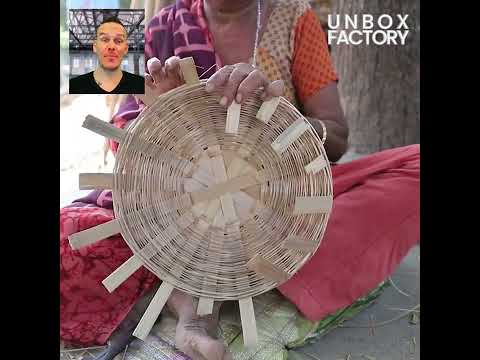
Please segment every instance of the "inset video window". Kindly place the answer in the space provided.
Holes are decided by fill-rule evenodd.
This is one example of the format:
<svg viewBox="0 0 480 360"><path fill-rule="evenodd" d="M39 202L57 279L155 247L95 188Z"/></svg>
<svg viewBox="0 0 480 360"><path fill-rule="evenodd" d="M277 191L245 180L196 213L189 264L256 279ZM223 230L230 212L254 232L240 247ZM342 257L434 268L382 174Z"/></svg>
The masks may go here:
<svg viewBox="0 0 480 360"><path fill-rule="evenodd" d="M144 30L145 9L69 9L69 47L70 67L69 94L144 94L145 83L144 78L145 65L144 47L145 43Z"/></svg>

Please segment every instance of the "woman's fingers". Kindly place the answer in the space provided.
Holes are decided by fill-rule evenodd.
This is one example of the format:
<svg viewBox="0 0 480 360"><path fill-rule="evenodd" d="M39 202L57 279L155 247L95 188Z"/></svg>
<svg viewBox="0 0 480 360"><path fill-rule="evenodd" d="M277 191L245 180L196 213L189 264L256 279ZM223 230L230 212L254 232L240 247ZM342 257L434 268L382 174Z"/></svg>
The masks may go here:
<svg viewBox="0 0 480 360"><path fill-rule="evenodd" d="M172 56L165 61L165 73L168 78L172 80L176 81L180 83L181 82L180 69L180 58L176 56Z"/></svg>
<svg viewBox="0 0 480 360"><path fill-rule="evenodd" d="M207 80L205 91L206 90L207 92L211 92L219 89L225 86L230 76L234 69L234 66L230 65L228 65L223 67L219 70Z"/></svg>
<svg viewBox="0 0 480 360"><path fill-rule="evenodd" d="M247 77L243 79L243 80L238 87L236 98L236 103L241 103L245 99L246 99L250 96L252 92L260 88L268 86L268 81L261 71L256 69L249 73Z"/></svg>
<svg viewBox="0 0 480 360"><path fill-rule="evenodd" d="M220 104L228 107L235 99L239 104L242 99L242 95L237 99L238 94L238 90L241 83L248 77L251 70L245 67L237 66L231 73L228 79L227 83L223 92L223 96L220 101Z"/></svg>
<svg viewBox="0 0 480 360"><path fill-rule="evenodd" d="M147 62L147 66L148 72L152 77L155 84L160 84L166 76L164 69L161 62L158 58L154 57L150 58Z"/></svg>
<svg viewBox="0 0 480 360"><path fill-rule="evenodd" d="M264 88L262 95L262 100L269 100L270 98L283 95L284 88L284 84L282 80L277 80L270 83L265 75L261 71L246 63L241 63L234 65L228 65L223 67L207 80L206 87L206 92L211 92L216 90L222 92L220 104L224 106L228 106L234 101L241 103L251 95L257 89ZM147 86L152 89L161 87L161 90L167 90L178 86L183 82L180 69L180 58L176 56L172 56L166 60L164 66L158 58L153 57L147 61L148 74L145 75L145 81ZM165 87L169 89L163 89Z"/></svg>
<svg viewBox="0 0 480 360"><path fill-rule="evenodd" d="M262 95L262 100L268 100L273 97L282 96L284 91L284 84L283 80L278 80L271 82L266 77L263 72L246 63L226 66L218 71L207 81L206 88L206 92L221 91L221 97L220 104L227 107L234 101L241 103L250 96L255 90L264 88Z"/></svg>
<svg viewBox="0 0 480 360"><path fill-rule="evenodd" d="M284 94L284 81L282 80L275 80L267 85L263 94L262 95L262 100L266 101L269 100L274 97L283 96Z"/></svg>
<svg viewBox="0 0 480 360"><path fill-rule="evenodd" d="M150 58L147 62L147 67L148 71L145 75L145 82L148 89L153 91L151 96L158 96L182 84L183 82L180 72L180 59L176 56L172 56L166 60L164 66L157 57Z"/></svg>
<svg viewBox="0 0 480 360"><path fill-rule="evenodd" d="M154 81L151 75L147 73L145 73L145 85L149 88L153 90L155 89Z"/></svg>

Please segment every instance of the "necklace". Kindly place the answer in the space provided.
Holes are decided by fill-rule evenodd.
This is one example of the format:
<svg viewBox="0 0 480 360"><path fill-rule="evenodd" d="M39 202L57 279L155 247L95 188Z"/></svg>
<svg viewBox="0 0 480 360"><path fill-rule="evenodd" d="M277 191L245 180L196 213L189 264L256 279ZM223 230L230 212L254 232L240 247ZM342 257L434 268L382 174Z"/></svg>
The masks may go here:
<svg viewBox="0 0 480 360"><path fill-rule="evenodd" d="M255 67L256 67L256 55L258 46L259 36L261 25L261 0L257 0L257 23L255 40L253 53L252 66Z"/></svg>
<svg viewBox="0 0 480 360"><path fill-rule="evenodd" d="M261 9L261 0L257 0L257 19L256 30L254 47L252 61L252 66L256 68L256 55L258 46L260 30L261 28L261 18L262 14ZM205 9L205 0L203 1L203 5Z"/></svg>

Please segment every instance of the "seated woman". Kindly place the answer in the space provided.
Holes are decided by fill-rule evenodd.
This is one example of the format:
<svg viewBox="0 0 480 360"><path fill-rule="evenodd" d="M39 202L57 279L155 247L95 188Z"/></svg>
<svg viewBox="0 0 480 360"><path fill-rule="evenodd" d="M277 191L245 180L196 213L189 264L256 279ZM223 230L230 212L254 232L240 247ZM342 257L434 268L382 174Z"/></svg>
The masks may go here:
<svg viewBox="0 0 480 360"><path fill-rule="evenodd" d="M174 5L163 9L150 21L146 33L146 52L148 72L145 83L150 92L161 94L181 84L178 68L178 58L193 56L202 78L208 78L207 90L222 92L221 105L228 106L232 101L243 102L255 89L262 88L266 97L283 95L309 119L321 138L326 135L325 149L331 162L338 161L347 149L348 128L340 103L334 71L321 25L306 0L177 0ZM419 241L419 144L379 152L345 164L332 165L334 193L334 205L321 246L309 262L296 274L277 289L309 319L316 321L341 308L351 304L374 288L391 274L410 248ZM111 359L132 339L131 334L148 302L139 300L151 295L160 281L144 267L140 269L110 295L100 282L133 254L119 234L77 251L71 251L67 238L71 234L113 219L111 191L96 191L61 210L60 248L61 320L60 336L65 342L81 345L105 344L110 338L110 346L98 359ZM195 299L179 291L174 292L166 305L178 316L176 346L194 359L210 359L221 360L231 358L221 342L212 336L217 325L220 304L216 303L214 314L200 318L195 314ZM137 117L145 105L133 96L129 96L111 122L122 129ZM118 144L111 143L115 152Z"/></svg>

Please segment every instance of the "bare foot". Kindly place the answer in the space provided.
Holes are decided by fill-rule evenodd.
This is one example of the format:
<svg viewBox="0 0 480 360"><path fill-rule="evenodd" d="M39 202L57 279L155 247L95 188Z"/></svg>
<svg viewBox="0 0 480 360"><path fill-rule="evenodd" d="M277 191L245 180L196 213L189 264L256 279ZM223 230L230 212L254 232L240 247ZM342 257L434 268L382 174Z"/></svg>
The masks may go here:
<svg viewBox="0 0 480 360"><path fill-rule="evenodd" d="M225 347L223 341L215 338L218 325L218 319L221 302L215 303L213 314L204 316L200 316L196 314L196 303L192 297L178 290L174 290L167 304L171 311L177 316L178 320L175 339L177 348L194 360L232 360L231 355Z"/></svg>
<svg viewBox="0 0 480 360"><path fill-rule="evenodd" d="M216 339L208 333L207 329L210 325L205 323L202 319L192 319L188 321L179 321L177 325L175 339L177 348L189 356L194 360L230 360L231 356L225 348L223 341Z"/></svg>

